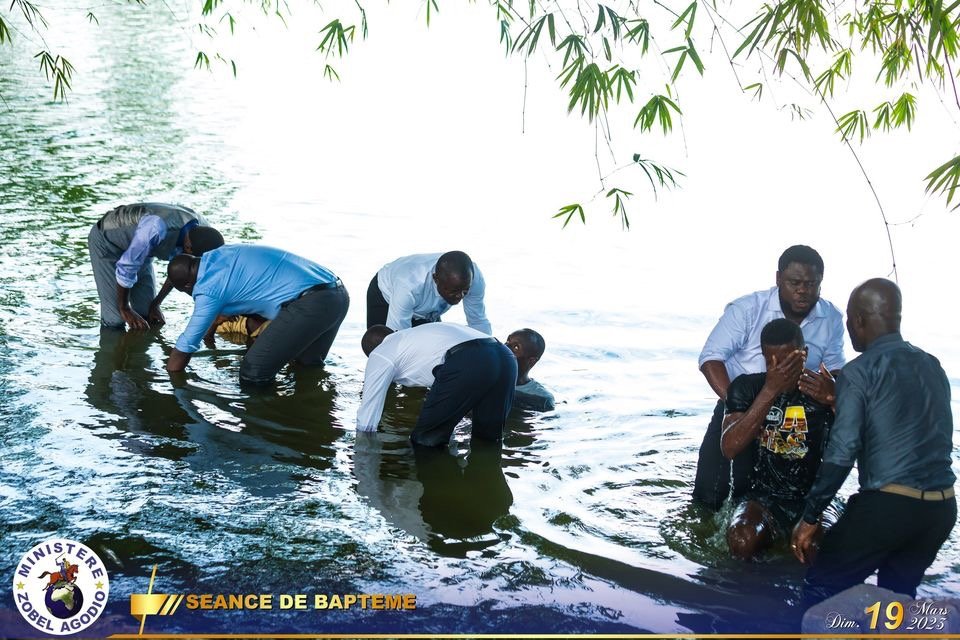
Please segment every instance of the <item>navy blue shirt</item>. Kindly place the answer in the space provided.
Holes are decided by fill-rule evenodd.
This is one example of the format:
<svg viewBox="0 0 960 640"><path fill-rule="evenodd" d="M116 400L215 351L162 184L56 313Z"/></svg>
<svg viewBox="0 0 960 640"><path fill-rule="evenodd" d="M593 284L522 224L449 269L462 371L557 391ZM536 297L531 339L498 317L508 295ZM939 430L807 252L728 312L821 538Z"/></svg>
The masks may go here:
<svg viewBox="0 0 960 640"><path fill-rule="evenodd" d="M951 467L953 423L948 379L937 359L903 340L899 333L890 333L874 340L861 355L845 366L837 382L836 418L823 455L823 466L807 497L804 519L809 522L815 520L839 489L855 462L858 466L860 490L875 490L892 483L923 490L943 489L952 486L956 479Z"/></svg>

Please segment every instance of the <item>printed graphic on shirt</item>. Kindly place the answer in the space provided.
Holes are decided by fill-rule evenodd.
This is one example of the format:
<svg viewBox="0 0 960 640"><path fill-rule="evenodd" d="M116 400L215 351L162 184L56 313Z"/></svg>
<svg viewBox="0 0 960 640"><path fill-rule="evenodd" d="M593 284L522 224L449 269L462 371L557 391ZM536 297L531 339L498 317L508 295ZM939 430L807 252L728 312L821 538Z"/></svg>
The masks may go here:
<svg viewBox="0 0 960 640"><path fill-rule="evenodd" d="M801 405L790 405L783 410L775 406L768 412L761 441L765 448L779 455L793 459L803 458L808 450L806 439L808 429L805 408Z"/></svg>

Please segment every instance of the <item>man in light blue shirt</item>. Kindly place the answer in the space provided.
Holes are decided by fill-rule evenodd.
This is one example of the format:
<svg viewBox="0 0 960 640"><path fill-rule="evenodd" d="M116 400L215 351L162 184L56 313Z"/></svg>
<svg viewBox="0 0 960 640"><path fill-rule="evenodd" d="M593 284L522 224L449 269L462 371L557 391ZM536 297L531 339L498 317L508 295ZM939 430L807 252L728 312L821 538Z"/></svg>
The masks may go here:
<svg viewBox="0 0 960 640"><path fill-rule="evenodd" d="M156 294L154 273L151 258L170 259L182 251L199 256L205 251L223 245L223 238L217 231L207 226L203 217L187 207L158 203L140 203L118 207L108 212L92 227L88 236L88 247L101 306L101 324L106 327L122 328L126 323L133 329L146 329L149 323L161 324L165 321L159 309L160 304L172 288L169 281L165 282L160 292Z"/></svg>
<svg viewBox="0 0 960 640"><path fill-rule="evenodd" d="M833 374L844 366L843 347L843 317L837 306L819 297L824 268L822 257L813 249L804 245L796 245L788 248L779 258L775 288L749 294L731 302L709 336L699 358L699 369L719 398L714 414L700 449L693 495L696 500L712 508L719 508L730 492L731 462L724 458L719 447L726 394L731 381L740 375L765 372L766 367L760 344L760 335L764 326L773 319L785 318L801 326L809 352L799 386L801 391L822 404L830 404L835 398ZM735 497L746 490L753 463L752 448L732 460Z"/></svg>
<svg viewBox="0 0 960 640"><path fill-rule="evenodd" d="M371 281L367 293L367 327L385 325L396 331L420 324L439 321L442 314L462 301L468 326L489 335L493 332L486 315L484 305L485 283L481 272L467 254L461 251L451 251L443 254L418 254L400 258L382 267Z"/></svg>
<svg viewBox="0 0 960 640"><path fill-rule="evenodd" d="M194 297L194 311L186 328L179 338L167 364L167 371L182 371L219 315L259 315L271 321L245 355L240 372L241 383L269 384L285 363L294 361L306 365L322 365L349 307L349 296L341 281L329 270L309 260L275 248L251 245L228 245L197 258L180 255L170 263L168 274L173 286Z"/></svg>

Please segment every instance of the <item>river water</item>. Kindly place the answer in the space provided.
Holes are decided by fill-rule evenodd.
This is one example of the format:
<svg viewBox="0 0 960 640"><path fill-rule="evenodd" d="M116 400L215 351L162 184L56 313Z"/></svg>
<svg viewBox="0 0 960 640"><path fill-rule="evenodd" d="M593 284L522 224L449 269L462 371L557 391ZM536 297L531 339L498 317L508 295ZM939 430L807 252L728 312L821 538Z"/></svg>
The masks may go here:
<svg viewBox="0 0 960 640"><path fill-rule="evenodd" d="M467 29L483 9L475 7L426 32L416 11L380 9L380 45L357 46L337 85L324 80L313 27L237 36L239 49L262 37L268 43L243 59L238 77L190 69L195 47L207 45L171 7L103 7L94 26L79 8L57 12L51 30L79 69L67 104L53 103L31 57L37 47L21 39L5 50L0 82L2 285L0 300L0 575L9 576L23 552L50 536L77 539L95 548L111 570L111 599L97 633L136 631L127 596L145 591L153 565L159 565L154 590L163 593L414 593L418 604L413 612L196 612L148 619L147 632L759 632L796 630L801 567L780 546L758 563L742 564L727 557L720 521L688 503L697 450L714 401L696 368L697 353L726 300L771 285L778 252L797 241L817 245L828 261L824 295L842 307L853 284L889 270L886 247L860 183L853 204L845 198L850 160L835 149L811 163L803 124L773 122L775 134L797 145L800 165L825 185L785 199L778 209L738 204L733 192L785 189L793 169L787 157L782 183L761 186L766 160L735 151L738 145L690 125L689 182L673 200L638 197L631 231L623 233L600 205L587 225L561 231L549 215L565 202L594 195L593 130L568 122L545 80L530 96L521 136L523 68L504 61L489 30ZM332 268L346 283L354 302L323 371L285 371L269 393L248 394L236 384L242 347L225 342L193 359L184 381L164 372L165 357L190 314L190 300L174 291L165 305L167 326L146 334L101 333L86 241L89 226L112 205L142 200L180 202L206 214L230 242L262 242L289 249ZM488 283L488 312L498 337L525 325L546 336L548 353L533 372L560 400L556 412L512 415L502 452L473 447L462 428L448 452L416 457L406 439L423 393L406 389L390 399L379 434L362 438L353 430L365 358L359 348L366 284L378 267L401 254L463 248L481 265ZM960 363L954 331L935 320L957 304L932 290L956 223L919 199L916 179L884 182L895 213L928 215L898 236L908 313L907 337L941 357L957 393ZM921 595L960 597L957 532L927 574ZM0 593L0 636L26 634L4 579ZM833 197L834 212L816 202Z"/></svg>

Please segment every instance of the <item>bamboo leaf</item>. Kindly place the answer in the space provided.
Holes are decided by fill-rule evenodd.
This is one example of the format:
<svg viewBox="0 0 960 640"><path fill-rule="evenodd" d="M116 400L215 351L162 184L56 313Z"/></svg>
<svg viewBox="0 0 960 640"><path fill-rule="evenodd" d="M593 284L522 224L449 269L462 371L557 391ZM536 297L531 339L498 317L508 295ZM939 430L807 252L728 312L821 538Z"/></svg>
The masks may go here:
<svg viewBox="0 0 960 640"><path fill-rule="evenodd" d="M654 124L659 122L661 130L664 135L672 131L672 117L670 111L674 111L678 114L682 113L679 107L671 99L666 96L660 95L655 95L642 107L634 123L634 128L639 124L642 132L651 130Z"/></svg>
<svg viewBox="0 0 960 640"><path fill-rule="evenodd" d="M565 217L562 228L566 228L569 223L575 214L579 215L582 224L585 224L585 213L582 205L575 203L561 207L559 211L551 217L555 219L558 218Z"/></svg>
<svg viewBox="0 0 960 640"><path fill-rule="evenodd" d="M626 35L630 42L636 42L641 44L641 53L646 54L649 47L649 36L650 38L649 23L644 19L635 19L627 22L636 24L628 29Z"/></svg>
<svg viewBox="0 0 960 640"><path fill-rule="evenodd" d="M947 206L950 205L960 188L960 154L932 171L925 179L928 183L925 190L928 194L932 192L947 196ZM953 209L960 207L959 203Z"/></svg>
<svg viewBox="0 0 960 640"><path fill-rule="evenodd" d="M860 142L870 135L870 128L866 113L861 110L855 110L840 116L838 120L837 132L842 134L844 141L850 141L855 135L859 135Z"/></svg>
<svg viewBox="0 0 960 640"><path fill-rule="evenodd" d="M696 51L692 40L688 38L688 48L687 50L689 54L691 61L693 62L699 73L702 76L704 72L704 66L699 56Z"/></svg>
<svg viewBox="0 0 960 640"><path fill-rule="evenodd" d="M682 23L686 22L685 38L689 39L691 34L697 10L698 0L693 0L672 25L670 29L675 29Z"/></svg>
<svg viewBox="0 0 960 640"><path fill-rule="evenodd" d="M436 0L425 0L426 4L426 23L428 28L430 25L432 13L434 11L438 12L439 8Z"/></svg>
<svg viewBox="0 0 960 640"><path fill-rule="evenodd" d="M633 194L630 192L617 188L611 188L606 195L607 198L614 198L613 211L614 218L619 215L621 218L621 223L623 228L628 230L630 226L629 218L626 210L625 203Z"/></svg>
<svg viewBox="0 0 960 640"><path fill-rule="evenodd" d="M913 122L916 116L916 99L911 93L903 93L894 105L893 112L893 116L894 126L898 127L906 125L907 129L911 130Z"/></svg>

